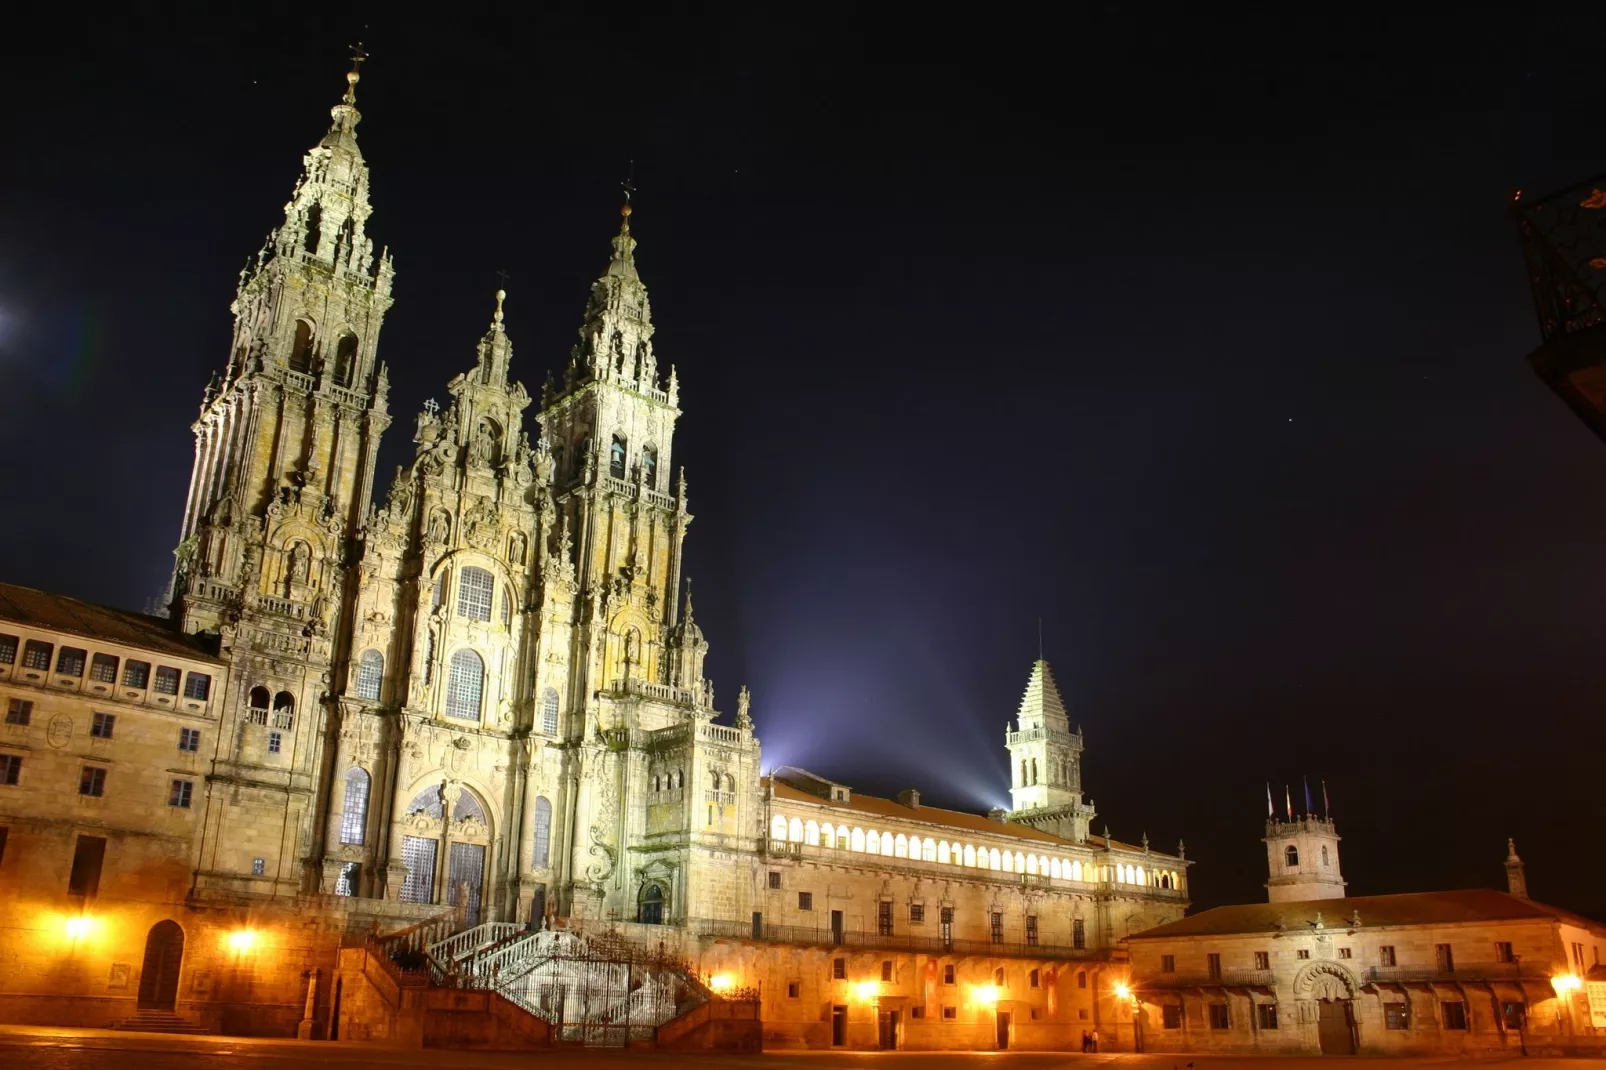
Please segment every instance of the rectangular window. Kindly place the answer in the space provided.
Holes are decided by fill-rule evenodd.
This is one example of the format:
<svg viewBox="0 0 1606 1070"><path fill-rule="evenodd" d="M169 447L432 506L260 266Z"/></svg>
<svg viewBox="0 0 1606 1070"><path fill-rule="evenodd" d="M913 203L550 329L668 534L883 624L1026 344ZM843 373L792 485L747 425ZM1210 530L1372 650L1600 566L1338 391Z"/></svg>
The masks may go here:
<svg viewBox="0 0 1606 1070"><path fill-rule="evenodd" d="M103 837L81 835L77 837L69 881L69 895L91 897L97 895L107 840Z"/></svg>
<svg viewBox="0 0 1606 1070"><path fill-rule="evenodd" d="M190 808L193 785L193 781L182 779L175 779L171 782L168 806L186 809Z"/></svg>
<svg viewBox="0 0 1606 1070"><path fill-rule="evenodd" d="M1573 961L1576 973L1580 974L1584 972L1584 966L1583 943L1572 943L1572 949Z"/></svg>
<svg viewBox="0 0 1606 1070"><path fill-rule="evenodd" d="M1339 959L1352 959L1352 949L1348 947L1339 947Z"/></svg>
<svg viewBox="0 0 1606 1070"><path fill-rule="evenodd" d="M0 664L15 664L19 638L14 635L0 635Z"/></svg>
<svg viewBox="0 0 1606 1070"><path fill-rule="evenodd" d="M1176 972L1175 963L1175 956L1171 954L1166 954L1161 956L1161 964L1160 968L1162 973L1172 973Z"/></svg>
<svg viewBox="0 0 1606 1070"><path fill-rule="evenodd" d="M942 1009L942 1018L949 1021L956 1020L957 1016L957 1008L952 1006L944 1006Z"/></svg>
<svg viewBox="0 0 1606 1070"><path fill-rule="evenodd" d="M21 756L9 754L0 754L0 785L7 786L14 786L18 784L23 761Z"/></svg>
<svg viewBox="0 0 1606 1070"><path fill-rule="evenodd" d="M201 733L198 729L188 728L181 728L179 736L178 747L179 751L192 752L198 751Z"/></svg>
<svg viewBox="0 0 1606 1070"><path fill-rule="evenodd" d="M1035 989L1040 988L1040 973L1039 969L1032 969L1028 975L1028 983L1030 988Z"/></svg>
<svg viewBox="0 0 1606 1070"><path fill-rule="evenodd" d="M1521 1002L1501 1002L1501 1015L1506 1028L1512 1030L1520 1030L1526 1026L1526 1004Z"/></svg>
<svg viewBox="0 0 1606 1070"><path fill-rule="evenodd" d="M89 675L90 680L109 684L115 684L117 676L118 658L112 655L97 652L92 658Z"/></svg>
<svg viewBox="0 0 1606 1070"><path fill-rule="evenodd" d="M261 876L265 875L265 858L253 858L251 870L253 876Z"/></svg>
<svg viewBox="0 0 1606 1070"><path fill-rule="evenodd" d="M150 664L142 661L130 660L125 663L123 678L123 687L143 690L148 687L150 670Z"/></svg>
<svg viewBox="0 0 1606 1070"><path fill-rule="evenodd" d="M953 940L952 929L954 917L954 909L950 907L941 907L940 912L940 936L942 944L946 947L951 947Z"/></svg>
<svg viewBox="0 0 1606 1070"><path fill-rule="evenodd" d="M953 964L945 964L943 967L943 984L948 985L954 985L956 982L955 975L957 970Z"/></svg>
<svg viewBox="0 0 1606 1070"><path fill-rule="evenodd" d="M158 694L178 695L180 674L178 669L166 666L161 666L156 669L154 689Z"/></svg>
<svg viewBox="0 0 1606 1070"><path fill-rule="evenodd" d="M990 941L993 943L1003 943L1003 914L998 912L992 912L990 915Z"/></svg>
<svg viewBox="0 0 1606 1070"><path fill-rule="evenodd" d="M1379 965L1386 967L1392 967L1396 965L1396 960L1395 947L1391 945L1379 946Z"/></svg>
<svg viewBox="0 0 1606 1070"><path fill-rule="evenodd" d="M1036 945L1038 942L1038 920L1036 916L1028 915L1025 920L1025 937L1027 945Z"/></svg>
<svg viewBox="0 0 1606 1070"><path fill-rule="evenodd" d="M782 886L781 877L781 873L777 871L768 871L768 887L772 890L779 890Z"/></svg>
<svg viewBox="0 0 1606 1070"><path fill-rule="evenodd" d="M8 701L5 723L15 725L26 726L30 724L31 720L32 701L13 698Z"/></svg>
<svg viewBox="0 0 1606 1070"><path fill-rule="evenodd" d="M1208 1005L1209 1019L1209 1027L1213 1030L1225 1030L1230 1028L1230 1017L1228 1004L1222 1003L1213 1003Z"/></svg>
<svg viewBox="0 0 1606 1070"><path fill-rule="evenodd" d="M889 983L893 981L893 964L891 960L883 960L881 970L881 980L885 983Z"/></svg>
<svg viewBox="0 0 1606 1070"><path fill-rule="evenodd" d="M1084 919L1076 917L1073 921L1073 930L1072 934L1073 942L1073 948L1078 949L1084 949L1086 945L1085 940L1085 926Z"/></svg>
<svg viewBox="0 0 1606 1070"><path fill-rule="evenodd" d="M92 738L112 739L114 734L116 715L96 711L93 715L90 733Z"/></svg>
<svg viewBox="0 0 1606 1070"><path fill-rule="evenodd" d="M923 904L910 904L910 922L916 924L923 923L924 917L924 908Z"/></svg>
<svg viewBox="0 0 1606 1070"><path fill-rule="evenodd" d="M1513 951L1511 942L1496 942L1494 946L1495 948L1495 961L1499 963L1509 963L1513 961Z"/></svg>
<svg viewBox="0 0 1606 1070"><path fill-rule="evenodd" d="M1207 976L1211 979L1221 979L1221 955L1218 953L1209 953L1207 956Z"/></svg>
<svg viewBox="0 0 1606 1070"><path fill-rule="evenodd" d="M1387 1002L1383 1005L1385 1025L1388 1030L1405 1030L1409 1028L1409 1008L1406 1002Z"/></svg>
<svg viewBox="0 0 1606 1070"><path fill-rule="evenodd" d="M1254 953L1255 970L1267 970L1270 968L1269 963L1269 952L1263 951L1258 951Z"/></svg>
<svg viewBox="0 0 1606 1070"><path fill-rule="evenodd" d="M889 936L893 933L892 901L881 901L878 905L878 935Z"/></svg>
<svg viewBox="0 0 1606 1070"><path fill-rule="evenodd" d="M106 776L106 769L102 767L90 766L83 766L81 772L79 795L94 797L100 797L104 795L104 787Z"/></svg>
<svg viewBox="0 0 1606 1070"><path fill-rule="evenodd" d="M802 891L798 893L798 909L802 911L812 911L812 892Z"/></svg>
<svg viewBox="0 0 1606 1070"><path fill-rule="evenodd" d="M29 639L25 645L22 664L24 668L48 671L54 651L53 644Z"/></svg>
<svg viewBox="0 0 1606 1070"><path fill-rule="evenodd" d="M1447 943L1435 944L1437 967L1441 973L1454 973L1454 960L1451 945Z"/></svg>
<svg viewBox="0 0 1606 1070"><path fill-rule="evenodd" d="M788 982L787 989L787 994L789 999L796 999L800 997L800 982Z"/></svg>
<svg viewBox="0 0 1606 1070"><path fill-rule="evenodd" d="M912 1006L909 1013L911 1019L923 1019L925 1016L925 1008L922 1006Z"/></svg>
<svg viewBox="0 0 1606 1070"><path fill-rule="evenodd" d="M210 686L210 675L191 672L186 675L184 694L187 698L204 701L208 698Z"/></svg>
<svg viewBox="0 0 1606 1070"><path fill-rule="evenodd" d="M82 677L87 659L87 651L79 648L63 647L57 657L56 670L58 674L76 677Z"/></svg>
<svg viewBox="0 0 1606 1070"><path fill-rule="evenodd" d="M832 960L832 978L838 980L845 979L845 959L841 958L836 958Z"/></svg>
<svg viewBox="0 0 1606 1070"><path fill-rule="evenodd" d="M1273 1003L1256 1003L1257 1027L1262 1030L1278 1030L1277 1005Z"/></svg>
<svg viewBox="0 0 1606 1070"><path fill-rule="evenodd" d="M1163 1004L1162 1009L1162 1022L1163 1028L1170 1030L1182 1028L1183 1007L1177 1004Z"/></svg>
<svg viewBox="0 0 1606 1070"><path fill-rule="evenodd" d="M268 753L275 754L281 753L282 749L282 733L275 731L268 733L267 748Z"/></svg>
<svg viewBox="0 0 1606 1070"><path fill-rule="evenodd" d="M1441 1004L1443 1016L1443 1024L1445 1029L1454 1030L1463 1030L1467 1029L1466 1003L1462 1001L1446 1001Z"/></svg>
<svg viewBox="0 0 1606 1070"><path fill-rule="evenodd" d="M1296 958L1300 960L1308 960L1310 957L1310 953L1309 949L1300 949L1296 951Z"/></svg>

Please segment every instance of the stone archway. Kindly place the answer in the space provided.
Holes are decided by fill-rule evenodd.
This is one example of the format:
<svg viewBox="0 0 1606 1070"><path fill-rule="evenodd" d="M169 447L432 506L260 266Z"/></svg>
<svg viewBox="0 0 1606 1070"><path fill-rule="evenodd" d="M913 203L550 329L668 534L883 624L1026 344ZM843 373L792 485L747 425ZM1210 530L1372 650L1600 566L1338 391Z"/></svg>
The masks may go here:
<svg viewBox="0 0 1606 1070"><path fill-rule="evenodd" d="M1293 988L1297 999L1310 1001L1307 1021L1314 1020L1317 1026L1321 1054L1355 1054L1357 1043L1353 1003L1359 987L1352 974L1339 963L1331 961L1315 961L1303 968L1295 977Z"/></svg>
<svg viewBox="0 0 1606 1070"><path fill-rule="evenodd" d="M176 995L184 948L184 932L178 924L170 920L164 920L155 924L148 932L139 984L137 1006L142 1009L174 1010Z"/></svg>

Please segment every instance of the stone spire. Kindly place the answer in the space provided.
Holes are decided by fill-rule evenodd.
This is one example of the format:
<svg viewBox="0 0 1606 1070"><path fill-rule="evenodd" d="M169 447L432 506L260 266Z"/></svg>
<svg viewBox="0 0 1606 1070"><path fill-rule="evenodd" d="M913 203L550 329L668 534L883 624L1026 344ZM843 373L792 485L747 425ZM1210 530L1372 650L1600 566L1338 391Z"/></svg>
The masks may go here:
<svg viewBox="0 0 1606 1070"><path fill-rule="evenodd" d="M627 201L621 208L621 226L612 243L612 256L604 274L593 283L579 334L580 340L573 350L566 388L586 380L608 381L644 393L659 393L656 361L651 341L653 333L649 299L633 258L637 243L630 231L631 204Z"/></svg>
<svg viewBox="0 0 1606 1070"><path fill-rule="evenodd" d="M1017 713L1017 729L1023 732L1040 726L1069 732L1068 713L1047 661L1041 658L1035 661Z"/></svg>
<svg viewBox="0 0 1606 1070"><path fill-rule="evenodd" d="M1524 899L1528 898L1525 873L1525 865L1516 850L1513 838L1508 838L1508 854L1505 861L1508 883L1508 890L1511 895Z"/></svg>

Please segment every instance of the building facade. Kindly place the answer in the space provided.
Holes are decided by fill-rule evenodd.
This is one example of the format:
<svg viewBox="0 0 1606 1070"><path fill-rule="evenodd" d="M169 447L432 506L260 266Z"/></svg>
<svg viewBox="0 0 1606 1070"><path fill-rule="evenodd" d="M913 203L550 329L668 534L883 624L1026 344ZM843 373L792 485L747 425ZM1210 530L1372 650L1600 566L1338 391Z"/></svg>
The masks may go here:
<svg viewBox="0 0 1606 1070"><path fill-rule="evenodd" d="M1336 828L1329 817L1268 820L1269 903L1216 908L1130 937L1130 976L1122 984L1123 1040L1151 1051L1310 1054L1458 1054L1592 1050L1606 1021L1591 1009L1606 993L1600 964L1606 926L1528 898L1523 864L1508 843L1508 892L1485 889L1345 897L1338 865Z"/></svg>
<svg viewBox="0 0 1606 1070"><path fill-rule="evenodd" d="M1036 663L1006 744L1012 758L1014 810L983 816L867 797L798 769L765 776L747 688L725 721L703 667L709 649L680 570L691 515L685 474L673 468L680 382L658 356L627 203L604 270L592 284L566 368L535 397L519 382L500 290L486 329L413 423L413 458L376 489L376 453L392 416L378 338L393 300L394 260L370 238L369 170L358 144L355 69L275 228L238 280L228 355L204 392L165 621L18 588L0 588L0 694L11 709L0 744L0 858L12 969L0 978L0 1014L13 1019L102 1024L138 1013L181 1013L215 1030L317 1033L334 1014L327 984L341 939L451 912L464 929L486 921L612 930L678 951L744 986L761 984L775 1044L1067 1047L1101 1016L1098 978L1122 936L1180 917L1186 905L1186 859L1091 834L1094 806L1082 797L1082 746L1045 661Z"/></svg>

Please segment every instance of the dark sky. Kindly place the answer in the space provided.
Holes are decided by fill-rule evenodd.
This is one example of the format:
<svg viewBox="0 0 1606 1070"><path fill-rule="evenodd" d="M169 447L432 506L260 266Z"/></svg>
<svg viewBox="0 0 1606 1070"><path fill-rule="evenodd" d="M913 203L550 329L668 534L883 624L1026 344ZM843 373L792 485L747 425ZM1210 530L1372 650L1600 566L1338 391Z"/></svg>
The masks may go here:
<svg viewBox="0 0 1606 1070"><path fill-rule="evenodd" d="M949 24L931 7L892 17L808 4L797 22L761 21L764 6L668 18L456 6L417 23L255 4L243 13L146 12L7 33L0 73L0 446L7 463L0 578L140 607L164 584L191 465L191 422L208 374L224 365L236 272L272 226L343 85L346 45L365 33L373 54L358 92L376 210L368 231L396 253L396 301L379 348L394 372L385 470L404 459L417 406L471 361L504 268L516 371L532 388L563 363L617 221L618 183L636 161L638 263L653 294L660 361L678 365L685 413L677 442L696 512L687 551L722 705L750 683L768 764L797 763L879 793L917 785L933 800L979 810L1008 798L1003 735L1037 650L1037 629L1087 743L1085 783L1114 835L1170 848L1185 835L1199 904L1263 899L1263 783L1326 779L1344 836L1344 869L1355 894L1501 883L1505 837L1517 837L1536 897L1606 915L1599 842L1606 451L1526 368L1537 335L1506 198L1513 184L1540 191L1606 168L1598 23L1519 7L1420 20L1350 8L1327 22L1066 7L1056 16L982 7Z"/></svg>

